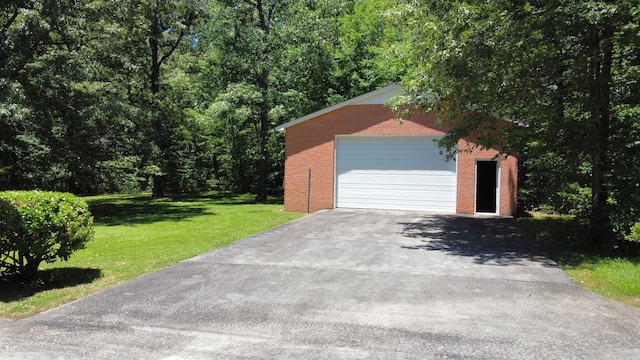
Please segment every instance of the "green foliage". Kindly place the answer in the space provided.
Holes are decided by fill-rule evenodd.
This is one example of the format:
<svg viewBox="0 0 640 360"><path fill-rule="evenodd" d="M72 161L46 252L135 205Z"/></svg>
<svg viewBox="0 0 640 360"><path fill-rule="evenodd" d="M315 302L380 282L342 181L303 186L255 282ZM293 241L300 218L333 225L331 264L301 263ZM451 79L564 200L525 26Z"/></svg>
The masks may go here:
<svg viewBox="0 0 640 360"><path fill-rule="evenodd" d="M38 191L10 191L0 193L0 276L15 275L32 280L35 277L41 262L51 263L58 259L67 260L74 251L84 248L86 243L93 237L93 220L85 201L70 194Z"/></svg>
<svg viewBox="0 0 640 360"><path fill-rule="evenodd" d="M351 3L352 9L339 18L340 31L339 36L339 41L334 52L336 66L332 73L335 84L333 89L342 96L340 100L345 100L399 81L406 75L411 59L405 55L410 45L404 24L394 24L395 20L390 12L398 2L390 0L360 1Z"/></svg>
<svg viewBox="0 0 640 360"><path fill-rule="evenodd" d="M259 117L260 107L263 101L262 95L258 86L240 83L236 84L232 83L215 100L206 113L214 122L211 129L216 140L216 151L220 165L218 172L219 185L222 189L245 192L254 191L256 184L253 180L257 177L255 165L258 161L260 152L256 146L258 142Z"/></svg>
<svg viewBox="0 0 640 360"><path fill-rule="evenodd" d="M96 185L96 192L101 193L137 193L143 190L142 185L145 179L140 173L139 167L140 159L138 156L126 156L118 159L108 160L102 161L96 164L98 172L101 176Z"/></svg>
<svg viewBox="0 0 640 360"><path fill-rule="evenodd" d="M401 54L411 44L402 28L390 23L388 13L397 1L357 0L282 1L210 1L172 0L168 1L80 0L69 2L7 0L0 21L0 189L43 189L85 194L144 191L160 183L168 193L180 193L218 188L243 191L280 192L283 184L284 148L283 135L272 131L277 125L398 80L406 73L406 57Z"/></svg>
<svg viewBox="0 0 640 360"><path fill-rule="evenodd" d="M586 219L588 216L591 204L591 196L592 198L591 188L580 185L576 183L569 183L567 184L563 184L562 189L557 193L553 202L554 208L560 213L579 216L581 218Z"/></svg>
<svg viewBox="0 0 640 360"><path fill-rule="evenodd" d="M640 221L634 224L628 236L627 235L627 240L640 243Z"/></svg>

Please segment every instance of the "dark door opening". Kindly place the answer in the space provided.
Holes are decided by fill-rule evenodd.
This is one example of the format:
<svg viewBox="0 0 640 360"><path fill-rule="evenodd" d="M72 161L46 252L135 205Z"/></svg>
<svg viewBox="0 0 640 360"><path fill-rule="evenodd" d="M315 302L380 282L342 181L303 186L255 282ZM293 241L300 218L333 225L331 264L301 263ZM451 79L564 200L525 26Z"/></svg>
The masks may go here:
<svg viewBox="0 0 640 360"><path fill-rule="evenodd" d="M477 161L476 166L476 212L496 213L497 200L497 189L498 181L497 183L498 174L497 161Z"/></svg>

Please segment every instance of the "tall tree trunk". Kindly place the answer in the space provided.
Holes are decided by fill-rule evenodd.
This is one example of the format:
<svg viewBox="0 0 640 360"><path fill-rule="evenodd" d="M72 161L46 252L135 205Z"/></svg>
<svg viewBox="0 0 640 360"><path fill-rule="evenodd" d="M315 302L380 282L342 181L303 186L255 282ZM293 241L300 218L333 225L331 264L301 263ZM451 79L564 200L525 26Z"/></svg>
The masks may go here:
<svg viewBox="0 0 640 360"><path fill-rule="evenodd" d="M261 153L258 166L259 173L257 193L255 201L258 202L266 202L267 198L268 178L268 168L269 156L267 146L267 132L261 129L260 140L260 149ZM261 119L262 125L265 130L266 128L266 122Z"/></svg>
<svg viewBox="0 0 640 360"><path fill-rule="evenodd" d="M267 69L264 69L263 72L260 86L263 94L263 98L260 113L259 145L260 149L260 155L258 163L258 186L255 202L265 202L267 199L268 171L269 155L267 146L268 142L268 130L269 126L268 115L269 110L267 97L269 84L268 79L269 73Z"/></svg>
<svg viewBox="0 0 640 360"><path fill-rule="evenodd" d="M592 83L590 91L590 102L592 107L591 116L593 139L591 159L592 163L592 203L589 226L589 238L592 245L603 246L613 239L613 232L610 215L607 203L609 195L606 182L606 178L610 171L609 150L610 116L610 89L612 78L611 72L613 53L613 31L607 27L600 33L595 31L591 38L592 52L591 68L592 74Z"/></svg>
<svg viewBox="0 0 640 360"><path fill-rule="evenodd" d="M260 112L260 120L259 139L260 155L258 163L258 187L255 202L265 202L267 198L268 172L269 156L267 145L268 145L268 135L269 123L268 119L269 107L268 93L269 87L269 65L266 61L262 69L258 83L262 93L262 102ZM262 0L257 0L256 4L263 36L263 43L265 47L263 58L267 59L270 57L268 44L271 20L278 0L272 0L267 6L263 6Z"/></svg>
<svg viewBox="0 0 640 360"><path fill-rule="evenodd" d="M180 29L177 37L163 54L160 53L160 48L164 44L166 49L167 42L163 37L164 32L171 29L164 21L160 13L159 6L161 2L159 0L153 8L153 15L148 19L150 28L149 44L151 53L151 62L150 87L152 98L151 113L151 124L153 131L153 136L152 140L157 149L157 153L152 155L152 160L159 169L152 175L153 181L152 197L157 198L164 197L165 191L164 185L165 181L165 169L162 165L165 154L165 146L163 137L162 114L159 103L160 81L160 74L162 65L175 51L185 35L185 28ZM181 25L191 26L196 16L195 12L184 13L184 19Z"/></svg>
<svg viewBox="0 0 640 360"><path fill-rule="evenodd" d="M153 160L158 165L162 157L162 151L163 147L162 140L162 125L161 116L157 99L160 87L159 83L160 73L159 46L157 36L161 36L161 34L156 34L155 31L149 39L149 43L152 57L152 67L150 77L150 85L152 97L152 108L151 123L153 131L153 143L157 148L159 152ZM159 174L152 174L153 181L152 198L160 198L164 197L164 187L163 174Z"/></svg>

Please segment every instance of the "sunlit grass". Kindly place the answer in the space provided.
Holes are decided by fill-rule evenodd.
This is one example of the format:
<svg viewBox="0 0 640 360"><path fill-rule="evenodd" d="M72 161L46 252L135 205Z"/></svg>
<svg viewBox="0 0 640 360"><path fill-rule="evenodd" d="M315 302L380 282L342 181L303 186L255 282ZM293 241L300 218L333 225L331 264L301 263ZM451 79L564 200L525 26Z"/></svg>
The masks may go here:
<svg viewBox="0 0 640 360"><path fill-rule="evenodd" d="M531 217L518 219L520 223L536 238L549 254L575 283L595 293L635 307L640 307L640 259L637 254L631 253L605 253L601 250L596 251L586 246L585 235L585 227L575 219L569 216L535 214Z"/></svg>
<svg viewBox="0 0 640 360"><path fill-rule="evenodd" d="M148 273L289 221L303 215L283 212L280 198L268 204L254 204L252 195L228 196L213 193L152 200L148 195L134 196L117 195L85 197L95 218L95 237L84 249L72 254L69 261L43 265L41 280L33 284L16 284L0 283L0 316L16 318L26 317Z"/></svg>

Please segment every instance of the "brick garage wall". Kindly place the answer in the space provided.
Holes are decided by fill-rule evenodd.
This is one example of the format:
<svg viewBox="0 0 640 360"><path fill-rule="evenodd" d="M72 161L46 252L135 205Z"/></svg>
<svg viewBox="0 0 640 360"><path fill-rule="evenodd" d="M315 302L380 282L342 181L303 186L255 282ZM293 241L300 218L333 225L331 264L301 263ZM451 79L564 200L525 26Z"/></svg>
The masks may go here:
<svg viewBox="0 0 640 360"><path fill-rule="evenodd" d="M485 150L474 148L474 144L463 139L458 142L458 149L472 150L470 151L460 151L457 156L457 213L462 214L471 214L475 213L475 182L476 160L498 160L500 167L499 189L500 193L499 214L505 216L515 216L516 212L517 190L517 160L514 156L502 157L498 156L499 152L493 149Z"/></svg>
<svg viewBox="0 0 640 360"><path fill-rule="evenodd" d="M335 135L445 135L444 131L435 127L435 116L415 116L401 124L394 119L394 112L382 105L350 105L286 128L286 152L284 186L285 192L285 210L293 212L307 212L308 167L310 167L310 183L309 210L312 212L323 209L330 209L334 207L334 187ZM471 207L458 203L458 213L473 213L473 203L475 159L470 173L472 183L468 183L468 173L458 180L458 202L466 202L471 195ZM505 212L504 215L511 215L515 213L515 190L513 196L514 204L505 205L505 210L513 208L512 212ZM458 173L470 170L459 162ZM502 199L508 198L501 196L501 214L503 206ZM501 192L505 189L501 181ZM509 161L502 164L511 164Z"/></svg>

